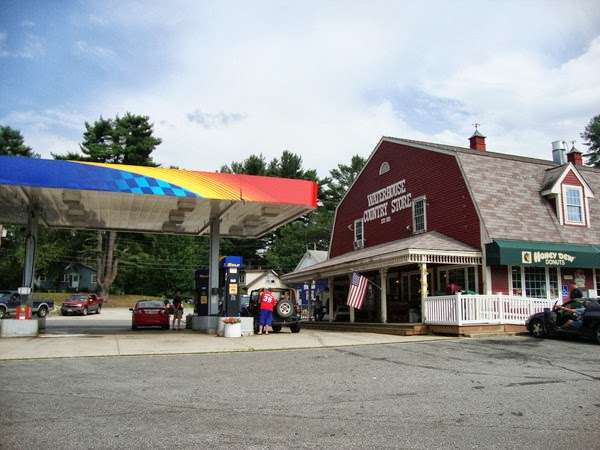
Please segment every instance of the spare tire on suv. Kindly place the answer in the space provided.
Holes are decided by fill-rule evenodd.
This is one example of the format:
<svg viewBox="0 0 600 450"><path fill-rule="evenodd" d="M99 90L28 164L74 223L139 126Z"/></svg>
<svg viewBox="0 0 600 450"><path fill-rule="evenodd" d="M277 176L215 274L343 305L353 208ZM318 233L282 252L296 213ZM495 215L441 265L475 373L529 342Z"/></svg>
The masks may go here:
<svg viewBox="0 0 600 450"><path fill-rule="evenodd" d="M294 307L291 300L284 299L280 299L276 306L276 312L279 316L280 317L285 319L291 317L294 313Z"/></svg>

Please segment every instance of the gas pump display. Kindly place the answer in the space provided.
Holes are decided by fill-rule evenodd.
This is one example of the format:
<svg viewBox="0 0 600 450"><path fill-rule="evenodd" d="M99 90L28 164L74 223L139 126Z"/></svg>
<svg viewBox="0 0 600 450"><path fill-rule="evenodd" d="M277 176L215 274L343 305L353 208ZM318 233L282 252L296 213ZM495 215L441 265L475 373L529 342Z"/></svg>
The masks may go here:
<svg viewBox="0 0 600 450"><path fill-rule="evenodd" d="M240 311L239 275L243 264L243 260L241 256L226 256L221 259L220 266L220 285L223 295L222 299L223 303L222 314L228 316L239 316Z"/></svg>

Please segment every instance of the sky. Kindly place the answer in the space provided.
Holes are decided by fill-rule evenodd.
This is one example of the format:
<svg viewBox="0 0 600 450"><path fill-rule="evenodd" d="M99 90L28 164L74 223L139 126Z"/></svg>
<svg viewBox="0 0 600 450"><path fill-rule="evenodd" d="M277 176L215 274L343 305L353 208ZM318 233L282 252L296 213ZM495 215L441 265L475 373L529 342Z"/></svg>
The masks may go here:
<svg viewBox="0 0 600 450"><path fill-rule="evenodd" d="M595 1L374 1L143 1L0 1L0 123L21 130L27 144L44 157L77 150L86 122L130 112L149 116L162 142L153 156L161 165L211 171L255 153L270 159L288 149L302 156L305 168L315 168L322 177L339 163L348 163L352 155L368 156L383 135L465 146L476 122L487 137L487 150L550 159L552 140L577 141L576 145L585 151L580 135L591 118L600 113L600 9Z"/></svg>

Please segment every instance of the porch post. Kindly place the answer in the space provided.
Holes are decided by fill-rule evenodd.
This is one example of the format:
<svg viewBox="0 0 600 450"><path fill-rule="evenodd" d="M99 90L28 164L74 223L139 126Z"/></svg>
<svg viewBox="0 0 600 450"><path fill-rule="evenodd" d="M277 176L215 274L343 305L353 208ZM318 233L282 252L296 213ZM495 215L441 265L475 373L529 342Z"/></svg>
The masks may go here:
<svg viewBox="0 0 600 450"><path fill-rule="evenodd" d="M350 323L354 323L355 319L355 312L354 307L349 307L349 317ZM349 290L351 285L352 279L352 274L349 274L348 281L349 282L348 286L348 290Z"/></svg>
<svg viewBox="0 0 600 450"><path fill-rule="evenodd" d="M420 281L421 287L420 291L421 295L421 323L425 323L426 319L425 308L425 300L428 295L427 268L426 262L419 264L420 272Z"/></svg>
<svg viewBox="0 0 600 450"><path fill-rule="evenodd" d="M328 302L328 310L329 322L333 322L334 314L334 303L333 299L334 287L334 277L329 277L328 280L329 297Z"/></svg>
<svg viewBox="0 0 600 450"><path fill-rule="evenodd" d="M209 259L209 294L208 315L218 315L219 311L219 304L220 298L219 289L219 264L220 242L220 220L218 217L211 220L210 225L210 236Z"/></svg>
<svg viewBox="0 0 600 450"><path fill-rule="evenodd" d="M380 280L381 284L380 295L381 322L382 323L387 323L387 277L388 269L383 267L380 271Z"/></svg>

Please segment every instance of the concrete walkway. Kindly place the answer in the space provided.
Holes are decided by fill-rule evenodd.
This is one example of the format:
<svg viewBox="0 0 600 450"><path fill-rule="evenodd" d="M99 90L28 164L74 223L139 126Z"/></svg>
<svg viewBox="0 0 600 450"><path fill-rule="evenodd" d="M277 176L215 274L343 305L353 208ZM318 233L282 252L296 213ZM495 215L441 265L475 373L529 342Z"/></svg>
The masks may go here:
<svg viewBox="0 0 600 450"><path fill-rule="evenodd" d="M22 338L0 339L0 360L76 357L152 355L188 354L259 351L335 347L376 344L445 340L454 338L434 336L397 336L368 333L334 332L311 330L304 330L296 334L285 332L267 335L236 338L226 338L197 333L189 330L177 331L148 330L134 333L130 332L120 334L100 335L91 334L43 335L33 338Z"/></svg>
<svg viewBox="0 0 600 450"><path fill-rule="evenodd" d="M318 348L455 339L437 336L402 336L357 332L302 329L299 333L293 334L285 327L282 332L259 336L255 335L241 338L228 338L218 337L188 330L175 331L171 330L150 329L131 331L131 314L127 308L105 308L100 315L76 316L63 317L54 313L46 320L46 330L37 337L5 338L0 339L0 360L109 356L190 354L229 352L242 352Z"/></svg>

